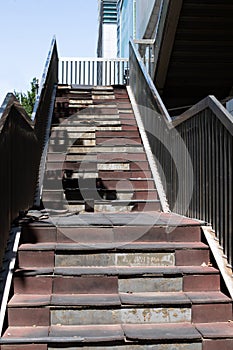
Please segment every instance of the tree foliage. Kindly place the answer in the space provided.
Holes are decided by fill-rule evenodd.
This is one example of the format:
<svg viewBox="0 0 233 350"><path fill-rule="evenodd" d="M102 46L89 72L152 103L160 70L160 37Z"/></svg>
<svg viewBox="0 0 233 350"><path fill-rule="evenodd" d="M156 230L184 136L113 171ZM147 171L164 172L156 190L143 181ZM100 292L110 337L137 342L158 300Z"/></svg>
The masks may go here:
<svg viewBox="0 0 233 350"><path fill-rule="evenodd" d="M37 79L34 77L31 83L31 89L26 92L27 93L18 92L14 91L15 96L24 108L29 116L33 115L32 114L35 102L38 89L38 79Z"/></svg>

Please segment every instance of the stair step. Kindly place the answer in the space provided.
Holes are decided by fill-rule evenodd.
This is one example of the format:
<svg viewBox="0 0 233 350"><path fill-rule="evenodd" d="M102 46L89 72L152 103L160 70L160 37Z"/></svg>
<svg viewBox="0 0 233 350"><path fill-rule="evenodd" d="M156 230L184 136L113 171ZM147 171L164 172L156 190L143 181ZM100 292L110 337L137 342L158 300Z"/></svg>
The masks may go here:
<svg viewBox="0 0 233 350"><path fill-rule="evenodd" d="M130 200L122 201L124 200L113 200L115 201L110 201L110 203L104 203L104 201L99 201L99 204L94 204L94 208L96 212L118 212L145 211L157 211L161 210L160 200L149 201L137 200L134 201Z"/></svg>
<svg viewBox="0 0 233 350"><path fill-rule="evenodd" d="M174 323L191 322L191 309L183 307L179 308L174 307L172 308L166 307L160 308L155 306L151 308L147 306L147 308L125 308L121 307L120 309L84 309L84 308L76 310L72 309L60 310L51 310L51 324L54 325L58 324L65 325L99 325L97 324L107 325L131 323L135 324L150 324L159 323L163 324L168 323Z"/></svg>
<svg viewBox="0 0 233 350"><path fill-rule="evenodd" d="M135 259L141 259L134 254L142 252L140 253L146 252L147 254L164 251L173 252L180 254L181 253L186 255L186 251L190 254L190 251L195 250L198 252L203 252L202 258L205 254L208 259L208 246L201 242L158 242L160 241L152 242L142 242L144 241L126 243L119 241L119 246L111 248L105 247L103 254L118 253L132 252L131 254L135 255ZM83 246L83 241L75 243L75 241L71 243L57 243L53 242L41 243L32 243L34 244L27 243L21 244L19 248L19 252L42 251L50 251L50 250L74 252L75 251L80 252L90 251L88 252L95 251L101 253L102 247L97 245L96 246ZM85 232L83 228L81 232ZM65 231L61 230L63 233ZM109 233L111 232L109 229Z"/></svg>
<svg viewBox="0 0 233 350"><path fill-rule="evenodd" d="M53 127L51 135L50 142L52 141L56 142L56 140L60 140L69 139L89 140L87 139L93 140L91 139L96 139L95 134L95 132L80 132L79 129L79 127L76 131L75 129L69 132L68 132L66 128L65 128L61 130L56 130L55 127Z"/></svg>
<svg viewBox="0 0 233 350"><path fill-rule="evenodd" d="M111 162L106 162L104 163L100 161L97 164L97 158L93 159L93 155L90 160L86 161L87 155L84 159L83 155L80 160L76 159L72 160L69 161L66 159L64 154L50 153L47 160L46 165L46 170L62 170L69 169L74 171L78 171L81 166L81 169L85 167L86 170L97 170L95 169L106 171L111 171L115 170L122 171L149 171L149 167L147 161L138 161L135 163L122 159L118 159L114 158Z"/></svg>
<svg viewBox="0 0 233 350"><path fill-rule="evenodd" d="M146 202L158 200L157 191L152 189L153 190L138 190L133 192L129 190L130 191L124 190L117 190L117 198L122 204L125 200L125 204L126 203L132 202L133 199L135 203L142 201L141 202L145 201ZM51 201L56 202L60 202L65 200L69 201L82 200L83 198L82 193L76 189L67 189L64 193L64 189L56 190L48 190L44 189L42 193L42 201L47 202ZM112 190L105 190L104 198L110 200L112 197ZM84 191L87 198L91 198L91 193L93 193L93 190L89 189ZM89 178L89 174L91 177L91 173L88 173L83 176L84 179ZM115 194L113 197L115 198Z"/></svg>
<svg viewBox="0 0 233 350"><path fill-rule="evenodd" d="M142 254L135 256L135 253L129 254L114 254L108 253L108 255L104 254L66 255L57 254L55 257L55 266L59 267L78 266L81 268L84 267L93 267L102 266L109 267L116 266L116 267L127 266L175 266L175 255L170 253L158 253ZM19 268L30 267L54 267L54 251L45 251L25 251L27 252L21 251L19 253Z"/></svg>
<svg viewBox="0 0 233 350"><path fill-rule="evenodd" d="M141 140L138 138L116 137L111 139L110 140L108 136L106 137L96 137L96 142L97 144L101 144L109 146L122 146L135 145L139 146L142 145Z"/></svg>
<svg viewBox="0 0 233 350"><path fill-rule="evenodd" d="M116 159L118 159L122 161L128 161L137 162L138 165L141 165L138 162L147 161L146 155L144 153L140 152L141 153L136 152L128 153L127 152L123 153L119 152L116 152L113 154L106 153L100 154L99 153L97 157L98 161L104 160L106 164L107 161L111 161L111 163L117 162L116 161Z"/></svg>
<svg viewBox="0 0 233 350"><path fill-rule="evenodd" d="M18 344L23 343L39 343L44 342L49 344L54 343L59 343L61 347L64 343L84 345L83 343L100 344L106 342L122 342L122 346L125 342L132 341L152 341L161 342L167 344L174 342L195 342L195 347L197 346L196 342L201 342L201 335L195 328L195 327L187 323L173 324L141 324L133 325L129 324L119 325L79 325L81 326L68 325L64 326L60 325L56 325L49 327L9 327L5 333L1 340L1 344L8 344L13 342ZM177 343L177 350L182 348ZM196 347L195 349L196 350L201 348Z"/></svg>
<svg viewBox="0 0 233 350"><path fill-rule="evenodd" d="M230 336L229 338L223 339L204 339L203 342L203 349L206 350L217 350L221 349L228 350L232 350L233 348L233 338L230 339Z"/></svg>
<svg viewBox="0 0 233 350"><path fill-rule="evenodd" d="M134 243L150 244L154 242L159 242L164 241L164 243L169 242L200 242L200 227L198 226L168 227L162 225L158 227L154 226L134 226L132 221L131 225L126 226L90 227L84 225L81 227L55 227L51 226L44 227L39 223L31 224L27 226L23 226L22 230L21 239L25 242L33 243L38 242L38 243L47 242L75 242L95 244L101 243L118 242L127 243L137 241Z"/></svg>
<svg viewBox="0 0 233 350"><path fill-rule="evenodd" d="M138 131L134 130L128 131L119 131L121 132L115 131L111 131L107 133L103 131L99 130L97 130L96 133L96 138L101 137L114 138L121 137L119 138L125 137L131 139L129 138L137 139L139 138L139 134Z"/></svg>
<svg viewBox="0 0 233 350"><path fill-rule="evenodd" d="M45 179L43 185L45 190L53 189L56 190L64 188L64 189L79 189L84 190L85 188L89 189L93 189L94 191L107 189L110 190L130 190L134 193L134 190L140 190L155 189L154 181L151 179L142 178L140 179L106 179L108 178L101 179L99 186L96 178L90 178L82 179L84 178L76 179L65 179L62 181L58 179Z"/></svg>
<svg viewBox="0 0 233 350"><path fill-rule="evenodd" d="M108 276L115 276L131 278L136 276L143 279L146 276L152 276L156 278L156 276L171 276L183 276L183 289L185 292L196 291L218 291L220 290L220 281L218 273L218 270L209 267L189 266L166 266L152 267L144 266L142 267L70 267L42 268L32 267L16 270L15 274L18 277L24 278L41 275L47 276L52 273L58 276L92 276L96 275L101 276L105 275Z"/></svg>
<svg viewBox="0 0 233 350"><path fill-rule="evenodd" d="M115 120L121 120L119 114L114 115L112 114L98 114L94 115L90 114L85 114L85 110L83 111L84 110L72 115L69 119L65 120L62 121L61 126L75 126L77 122L77 126L80 122L84 122L86 123L94 121ZM53 127L59 126L59 124L55 124L54 122Z"/></svg>
<svg viewBox="0 0 233 350"><path fill-rule="evenodd" d="M102 307L113 306L117 307L120 305L133 305L137 307L149 305L152 306L177 306L182 305L188 307L197 307L201 308L201 305L205 304L213 309L214 305L212 304L216 303L215 307L219 312L219 307L224 304L228 305L229 310L231 306L231 299L227 297L221 292L185 293L179 291L175 292L127 292L129 293L124 292L107 294L106 292L102 294L94 294L90 293L86 294L79 294L76 289L69 293L54 293L50 295L21 294L13 296L9 303L9 308L33 308L40 306L42 307L51 305L51 309L56 306L65 308L71 306ZM205 306L200 310L206 312ZM228 315L224 310L225 319ZM211 314L211 310L206 314L207 315ZM194 314L198 311L194 309ZM68 282L65 278L63 281Z"/></svg>
<svg viewBox="0 0 233 350"><path fill-rule="evenodd" d="M72 170L66 169L63 172L63 169L58 169L49 170L45 171L45 178L53 179L72 178L81 178L85 176L96 178L119 179L140 179L144 178L149 179L153 178L151 172L147 170L143 171L137 170L132 171L127 169L128 167L124 170L118 170L119 164L107 164L106 168L108 168L111 170L101 170L97 171L98 166L96 163L96 167L93 163L93 166L88 168L83 164L80 164L79 169ZM111 168L116 168L116 170L112 170ZM103 167L101 163L100 168ZM126 166L128 164L123 164Z"/></svg>
<svg viewBox="0 0 233 350"><path fill-rule="evenodd" d="M76 243L57 244L53 243L39 244L24 244L20 246L18 256L18 263L20 268L31 267L50 267L57 266L64 267L68 266L91 267L111 267L116 266L117 268L126 267L134 267L138 266L142 267L169 266L183 266L188 265L191 256L193 262L193 266L208 265L209 257L208 249L205 245L197 244L190 248L191 244L163 244L159 243L155 244L151 247L147 244L128 244L122 247L119 242L114 242L119 246L112 252L110 247L107 251L107 247L103 253L103 245L91 247Z"/></svg>
<svg viewBox="0 0 233 350"><path fill-rule="evenodd" d="M205 292L204 294L219 293L220 287L220 280L216 270L209 271L198 270L190 267L182 270L175 268L167 268L162 271L162 269L141 269L131 268L132 271L109 269L90 269L82 269L74 268L70 271L66 268L55 269L59 274L51 275L42 275L50 272L44 269L18 270L14 282L15 294L39 294L39 296L46 294L51 296L52 292L58 294L102 294L109 293L107 294L118 293L131 293L174 292L185 292L187 296L195 290L197 295L191 294L189 297L193 304L197 303L198 294ZM223 302L213 295L217 302ZM194 289L189 287L192 281ZM191 273L197 274L192 278ZM200 304L203 300L199 296ZM91 274L84 274L89 271ZM135 271L136 275L133 274Z"/></svg>
<svg viewBox="0 0 233 350"><path fill-rule="evenodd" d="M48 350L47 344L18 344L16 345L12 344L10 345L1 345L1 350Z"/></svg>
<svg viewBox="0 0 233 350"><path fill-rule="evenodd" d="M187 342L187 340L191 341L197 341L202 339L200 335L193 325L186 323L180 324L151 324L153 325L141 324L137 325L129 324L122 325L125 334L127 339L132 341L135 340L139 341L145 340L150 341L148 340L166 341L164 342L173 341L181 341L182 339Z"/></svg>
<svg viewBox="0 0 233 350"><path fill-rule="evenodd" d="M75 141L70 141L71 137L68 136L70 135L66 135L67 140L63 138L59 139L56 136L56 140L55 138L50 139L49 144L49 148L56 147L66 146L67 149L69 145L70 147L79 145L85 147L94 147L96 146L96 142L95 138L91 139L90 138L84 139L85 138L80 139L75 137ZM54 150L54 152L59 152L59 150ZM68 142L69 140L69 144Z"/></svg>
<svg viewBox="0 0 233 350"><path fill-rule="evenodd" d="M161 350L161 345L163 349L164 350L202 350L202 344L200 343L188 343L176 344L170 344L166 343L150 345L142 344L138 345L131 342L127 341L127 345L123 345L95 346L94 349L99 350L107 350L111 348L111 349L116 350L146 350L150 349L157 350ZM93 350L92 346L83 346L79 349L86 350ZM64 349L69 350L76 350L80 348L78 347L71 347L67 348L67 347ZM58 350L62 348L52 347L48 347L48 350ZM232 350L231 346L230 348L224 348L224 350ZM44 350L44 348L38 348L38 350ZM9 350L19 350L14 348ZM215 348L213 349L210 350L215 350ZM216 348L216 349L217 350L220 348ZM24 349L27 350L27 348ZM31 349L34 350L34 348ZM224 345L226 344L225 342Z"/></svg>
<svg viewBox="0 0 233 350"><path fill-rule="evenodd" d="M110 146L106 145L94 146L88 147L90 146L84 146L86 147L73 145L67 149L67 153L71 154L75 153L79 154L82 153L86 154L87 153L111 153L111 159L115 158L114 157L114 153L140 153L144 152L142 146L135 145L131 146Z"/></svg>

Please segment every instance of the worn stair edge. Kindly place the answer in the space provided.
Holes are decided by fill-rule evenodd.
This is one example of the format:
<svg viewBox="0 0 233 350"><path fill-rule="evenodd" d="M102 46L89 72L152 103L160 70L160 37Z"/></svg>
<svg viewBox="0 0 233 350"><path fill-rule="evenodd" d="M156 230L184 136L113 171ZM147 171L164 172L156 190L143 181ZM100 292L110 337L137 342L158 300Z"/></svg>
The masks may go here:
<svg viewBox="0 0 233 350"><path fill-rule="evenodd" d="M141 137L147 157L154 180L156 189L157 189L163 211L166 213L170 212L170 210L166 195L162 183L152 152L149 143L142 121L138 106L137 105L132 91L130 87L126 86L127 90L132 107Z"/></svg>

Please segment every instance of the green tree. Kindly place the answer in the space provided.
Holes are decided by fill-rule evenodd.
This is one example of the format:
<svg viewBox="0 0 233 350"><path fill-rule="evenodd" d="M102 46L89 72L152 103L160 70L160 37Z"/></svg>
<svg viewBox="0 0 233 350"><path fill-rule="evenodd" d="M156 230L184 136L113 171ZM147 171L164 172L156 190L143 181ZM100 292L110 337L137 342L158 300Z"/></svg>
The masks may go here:
<svg viewBox="0 0 233 350"><path fill-rule="evenodd" d="M27 93L18 92L14 91L15 96L24 108L29 116L33 115L32 114L38 90L38 79L37 79L34 77L31 83L31 89L27 91Z"/></svg>

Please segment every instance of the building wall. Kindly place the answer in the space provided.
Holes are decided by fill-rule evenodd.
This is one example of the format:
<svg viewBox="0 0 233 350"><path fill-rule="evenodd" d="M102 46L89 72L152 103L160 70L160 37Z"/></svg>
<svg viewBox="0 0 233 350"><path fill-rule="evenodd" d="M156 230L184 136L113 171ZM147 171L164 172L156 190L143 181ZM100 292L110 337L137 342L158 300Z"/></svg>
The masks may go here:
<svg viewBox="0 0 233 350"><path fill-rule="evenodd" d="M129 53L129 41L131 37L134 39L141 39L143 38L151 16L152 11L157 0L118 0L118 36L117 40L118 46L118 57L128 57Z"/></svg>
<svg viewBox="0 0 233 350"><path fill-rule="evenodd" d="M98 5L99 17L99 31L98 35L97 56L100 57L109 58L113 58L117 57L117 0L98 0L99 6Z"/></svg>
<svg viewBox="0 0 233 350"><path fill-rule="evenodd" d="M104 45L103 43L102 52L102 57L107 58L113 58L117 57L117 25L115 24L104 24L103 27L102 38Z"/></svg>
<svg viewBox="0 0 233 350"><path fill-rule="evenodd" d="M130 37L135 38L136 34L136 1L134 0L120 0L118 3L118 56L121 57L128 57L129 55L129 50L128 45Z"/></svg>

